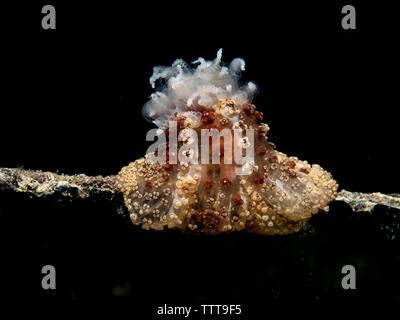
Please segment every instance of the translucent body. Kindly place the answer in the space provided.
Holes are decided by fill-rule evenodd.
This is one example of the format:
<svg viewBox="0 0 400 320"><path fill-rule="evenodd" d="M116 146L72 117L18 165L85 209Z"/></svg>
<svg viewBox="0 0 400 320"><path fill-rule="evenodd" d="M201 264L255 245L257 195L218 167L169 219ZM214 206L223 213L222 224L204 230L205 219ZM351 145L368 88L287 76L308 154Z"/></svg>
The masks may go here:
<svg viewBox="0 0 400 320"><path fill-rule="evenodd" d="M288 157L284 154L275 150L275 146L267 140L269 127L262 123L262 114L250 103L257 88L252 81L240 87L239 82L240 73L244 70L245 62L237 57L227 67L221 64L222 50L219 49L216 60L210 61L200 58L194 62L198 67L192 68L181 59L176 60L170 67L155 67L150 82L154 88L157 80L163 80L163 84L143 107L143 115L172 137L174 135L166 129L171 121L176 124L176 134L185 129L194 129L201 136L200 129L228 130L230 132L240 128L244 132L254 130L254 143L222 140L220 154L220 164L201 164L183 162L151 163L150 159L156 154L149 154L123 168L117 177L117 187L122 190L132 222L145 228L162 229L166 226L200 234L214 234L244 229L250 232L262 234L285 234L298 231L311 216L335 198L338 185L332 178L330 174L317 165L310 166L306 161L301 161L294 157ZM226 153L224 147L227 143L233 150L253 148L254 160L241 164L234 161L233 153ZM178 143L178 150L189 142L184 139ZM246 169L247 175L237 175L238 169Z"/></svg>
<svg viewBox="0 0 400 320"><path fill-rule="evenodd" d="M217 130L238 128L254 129L255 135L254 146L255 154L254 163L250 164L252 169L249 175L237 176L235 170L240 164L223 164L225 155L221 151L221 164L189 164L185 163L171 164L151 164L147 158L140 159L123 168L117 178L119 188L123 191L125 202L133 223L140 224L145 228L162 229L166 226L190 232L206 234L214 234L244 229L250 232L262 234L285 234L298 231L311 216L335 198L338 185L332 178L330 174L317 165L310 166L306 161L301 161L294 157L288 157L284 154L275 150L275 146L267 140L268 125L260 123L263 114L257 112L254 105L238 105L232 100L222 100L212 107L212 111L201 111L203 122L196 130L215 128ZM178 131L190 126L190 120L177 113ZM178 149L186 142L180 142Z"/></svg>

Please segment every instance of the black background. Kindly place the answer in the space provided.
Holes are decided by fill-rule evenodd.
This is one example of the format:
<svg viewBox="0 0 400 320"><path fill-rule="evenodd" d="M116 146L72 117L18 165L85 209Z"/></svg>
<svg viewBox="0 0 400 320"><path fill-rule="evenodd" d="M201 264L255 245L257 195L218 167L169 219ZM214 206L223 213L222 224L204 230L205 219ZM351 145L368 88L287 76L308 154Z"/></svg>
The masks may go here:
<svg viewBox="0 0 400 320"><path fill-rule="evenodd" d="M254 102L263 113L265 121L271 128L269 139L276 144L278 150L318 164L332 173L342 189L365 192L399 193L398 122L398 52L395 45L398 40L398 13L393 6L381 1L368 2L274 2L261 5L248 1L239 4L195 2L190 5L168 2L123 3L27 2L1 8L3 25L1 72L1 167L20 167L72 174L113 175L130 162L144 155L149 143L145 141L146 131L154 126L142 119L141 108L152 92L148 81L154 65L170 65L177 57L191 62L200 56L213 60L219 47L224 49L223 61L229 62L237 56L246 60L243 81L253 80L261 87ZM43 309L60 304L67 306L96 304L98 309L108 305L129 307L132 319L141 314L154 317L157 305L242 304L244 319L261 319L276 305L284 314L300 302L302 310L312 313L317 305L328 305L332 311L346 305L358 310L386 304L397 305L400 299L399 219L397 210L377 207L373 214L352 212L344 203L332 203L330 212L314 216L306 228L297 234L281 237L265 237L243 233L204 237L186 235L176 231L146 231L132 225L128 219L117 214L115 205L105 201L60 203L43 199L31 199L21 194L2 193L0 197L0 283L1 303L31 304ZM41 267L47 264L55 265L57 272L57 290L44 292L41 287ZM357 269L357 289L346 291L341 288L341 268L348 263ZM357 30L341 29L341 8L346 4L354 4L357 14ZM53 4L56 9L57 30L43 30L41 9L44 4Z"/></svg>

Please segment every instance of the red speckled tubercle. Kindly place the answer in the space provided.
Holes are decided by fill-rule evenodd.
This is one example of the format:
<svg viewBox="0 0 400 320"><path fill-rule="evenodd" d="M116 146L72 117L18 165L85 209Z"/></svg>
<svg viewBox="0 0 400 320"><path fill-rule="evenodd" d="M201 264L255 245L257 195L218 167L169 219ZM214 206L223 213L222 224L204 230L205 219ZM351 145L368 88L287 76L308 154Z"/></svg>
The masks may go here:
<svg viewBox="0 0 400 320"><path fill-rule="evenodd" d="M146 229L178 228L184 231L199 234L214 234L242 230L260 234L286 234L298 231L311 216L327 206L335 198L338 185L329 173L325 171L318 165L311 165L294 157L290 157L276 150L274 144L268 141L269 126L261 122L263 114L257 111L253 104L238 104L232 99L221 99L209 111L199 109L201 123L194 126L195 120L191 118L192 113L185 116L177 113L175 117L178 132L189 127L200 134L200 129L230 129L254 130L254 163L244 165L250 165L252 169L248 175L236 175L236 168L241 166L236 164L231 153L224 153L224 147L227 142L221 138L220 153L220 164L187 163L167 164L150 163L148 158L139 159L123 168L117 177L117 187L121 189L132 221ZM181 140L178 145L178 149L187 143Z"/></svg>

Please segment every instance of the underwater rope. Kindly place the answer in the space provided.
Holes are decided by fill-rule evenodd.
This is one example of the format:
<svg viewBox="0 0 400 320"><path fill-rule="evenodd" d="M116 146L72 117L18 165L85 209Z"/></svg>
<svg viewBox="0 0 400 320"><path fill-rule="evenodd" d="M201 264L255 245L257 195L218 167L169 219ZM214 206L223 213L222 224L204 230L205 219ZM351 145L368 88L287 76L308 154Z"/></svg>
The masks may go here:
<svg viewBox="0 0 400 320"><path fill-rule="evenodd" d="M252 82L239 86L240 73L245 69L244 59L236 58L227 67L221 63L222 52L220 48L216 59L210 61L200 58L192 63L198 66L192 68L180 58L171 65L154 67L150 83L154 89L161 79L162 85L157 88L143 108L143 116L158 126L157 130L164 138L164 162L150 160L161 156L158 149L122 168L117 176L107 176L65 175L47 172L18 169L0 168L0 189L27 193L40 197L55 196L61 199L80 199L101 195L110 200L121 201L121 194L132 222L146 229L162 230L165 226L197 234L214 234L239 230L268 235L293 233L299 231L313 214L326 209L331 201L343 201L350 205L354 211L371 211L377 204L400 209L400 196L377 193L362 193L343 190L337 193L338 185L329 173L316 164L310 164L276 150L275 145L268 140L269 125L262 123L263 115L251 102L258 87ZM209 142L215 143L214 137L206 136L206 143L199 143L196 137L205 132L217 134L217 148L209 149ZM249 149L253 159L236 162L236 154L247 154ZM202 163L197 162L199 146L202 150ZM246 137L236 138L236 131L246 132ZM221 144L222 132L227 133ZM239 174L238 170L246 169L244 174ZM217 154L217 165L214 156L215 149ZM213 162L208 163L212 152ZM247 135L248 131L252 133L251 139Z"/></svg>

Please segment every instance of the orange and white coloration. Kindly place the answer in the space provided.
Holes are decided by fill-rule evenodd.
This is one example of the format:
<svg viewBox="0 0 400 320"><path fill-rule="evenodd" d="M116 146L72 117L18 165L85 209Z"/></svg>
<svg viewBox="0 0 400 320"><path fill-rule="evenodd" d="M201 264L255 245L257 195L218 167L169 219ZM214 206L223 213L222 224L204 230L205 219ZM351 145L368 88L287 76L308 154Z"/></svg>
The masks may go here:
<svg viewBox="0 0 400 320"><path fill-rule="evenodd" d="M267 138L269 127L262 122L263 114L250 102L256 86L251 83L239 88L237 84L240 70L244 70L244 61L236 58L228 68L220 66L221 52L220 50L215 61L206 61L201 58L197 61L200 65L194 70L187 67L182 60L178 60L170 67L156 67L152 79L164 78L168 80L162 92L157 92L144 107L145 116L149 118L170 136L165 123L176 120L178 135L181 130L189 128L195 130L200 137L200 129L230 129L254 130L254 156L254 162L241 165L234 162L226 164L226 158L232 158L232 154L224 154L224 142L221 141L220 164L200 164L183 162L169 163L162 164L150 162L149 155L133 162L121 170L117 177L117 188L121 190L132 222L146 229L162 230L166 226L197 234L215 234L237 230L245 230L253 233L269 235L293 233L300 230L308 219L335 199L338 186L332 176L318 165L311 165L294 157L289 157L275 149L274 145ZM236 175L238 166L250 166L250 172L246 175ZM178 149L184 145L188 141L178 141ZM246 149L246 143L241 148Z"/></svg>

